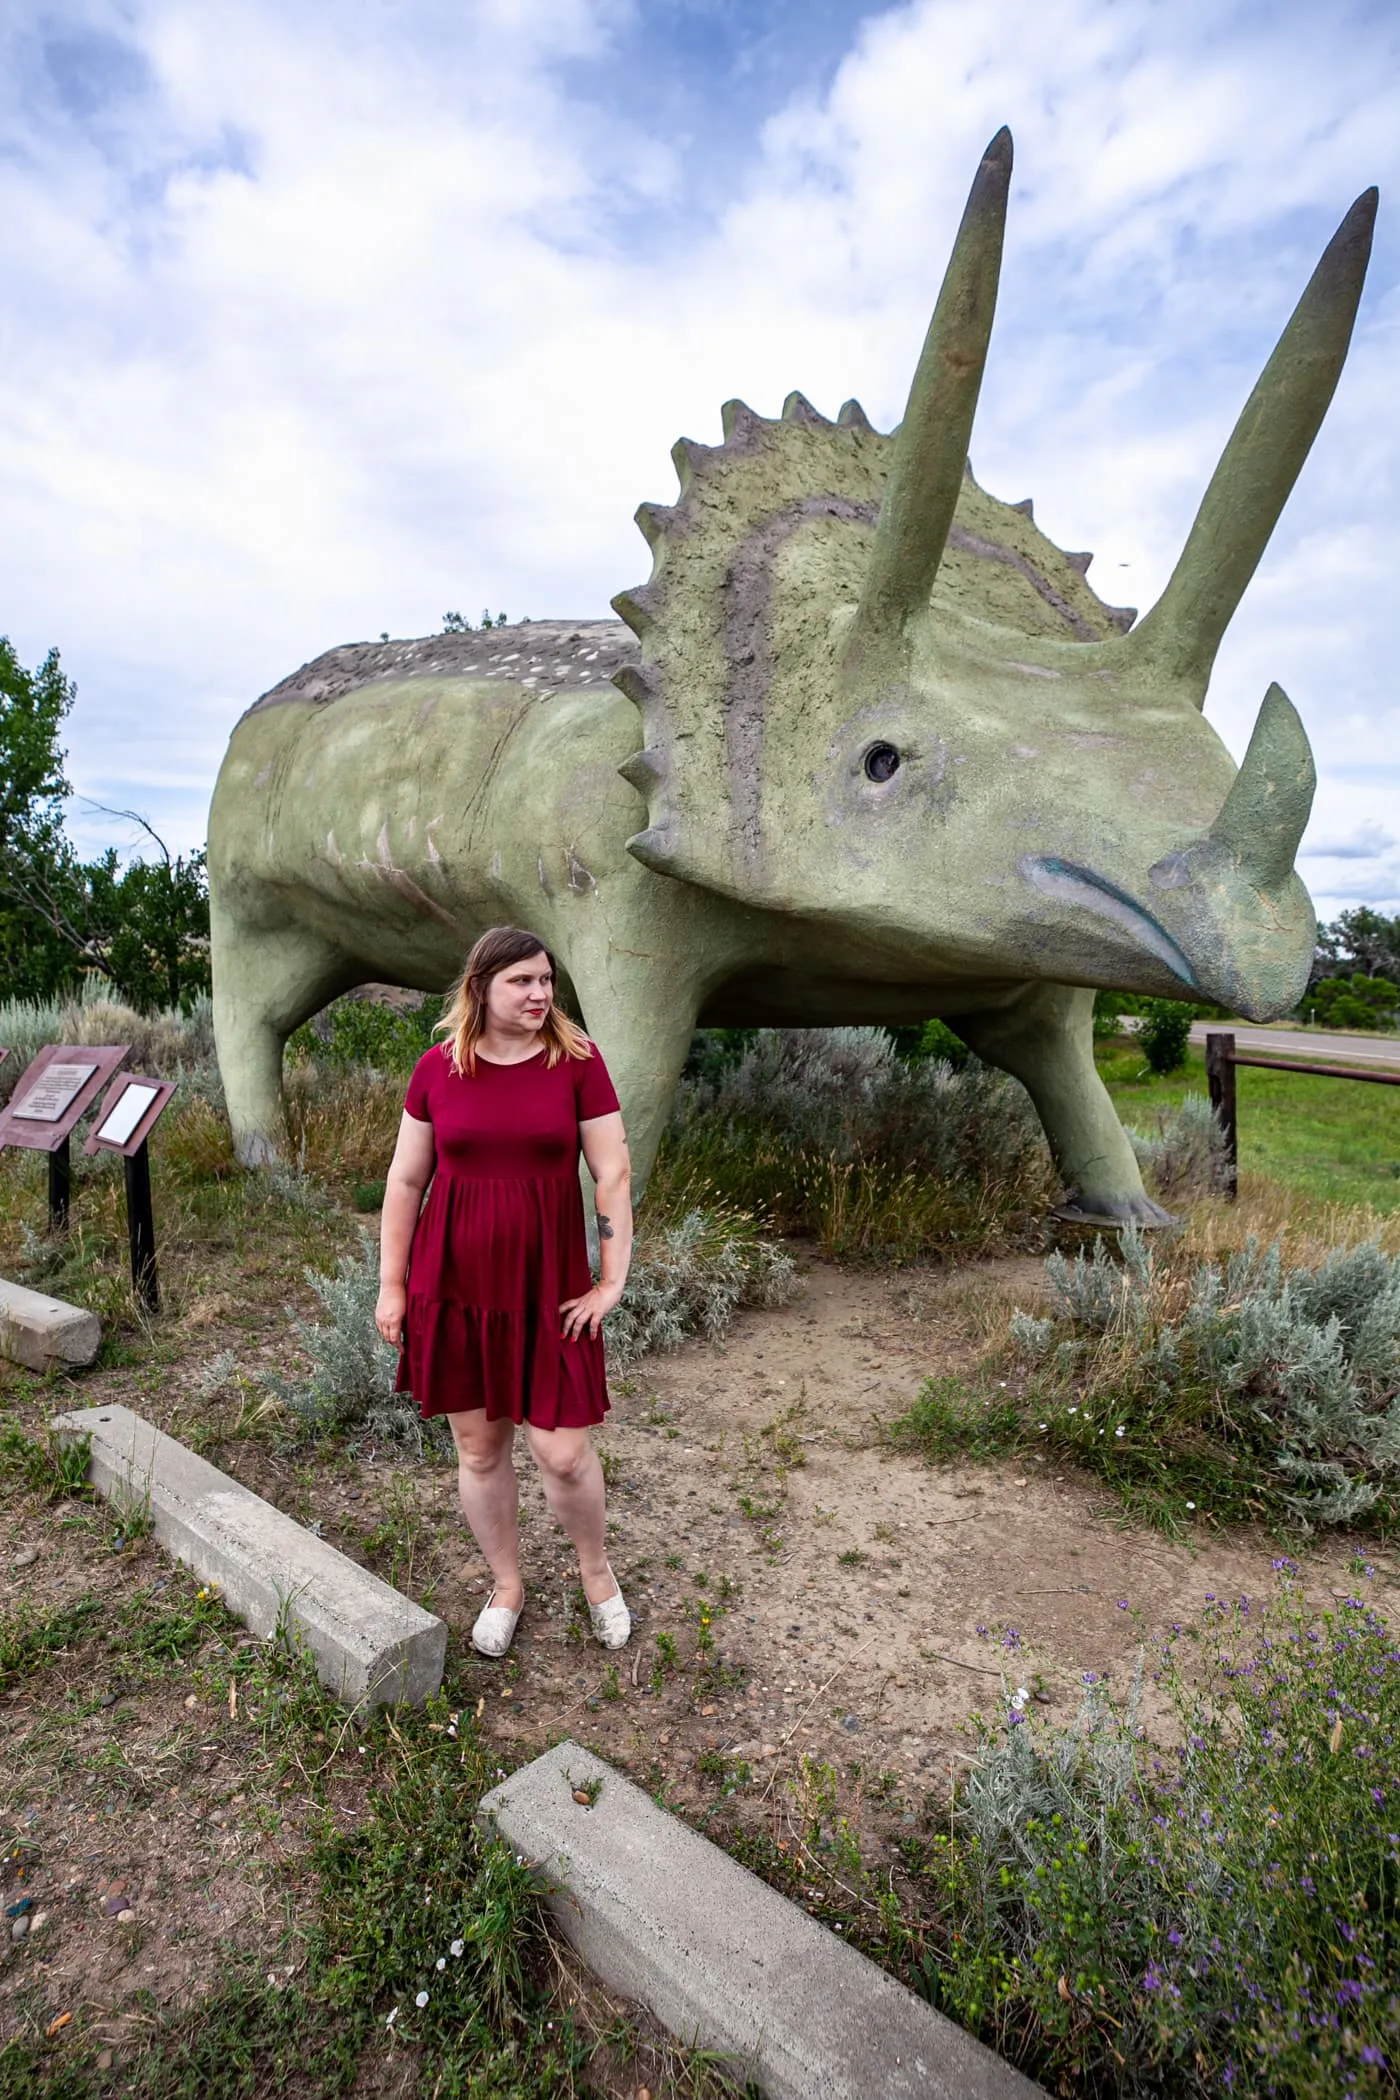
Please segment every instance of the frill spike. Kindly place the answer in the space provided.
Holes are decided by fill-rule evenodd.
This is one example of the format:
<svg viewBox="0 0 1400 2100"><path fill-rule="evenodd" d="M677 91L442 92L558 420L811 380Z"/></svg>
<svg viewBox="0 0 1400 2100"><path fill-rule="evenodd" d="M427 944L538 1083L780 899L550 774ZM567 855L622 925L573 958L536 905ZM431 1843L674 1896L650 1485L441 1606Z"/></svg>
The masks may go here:
<svg viewBox="0 0 1400 2100"><path fill-rule="evenodd" d="M781 413L781 421L822 429L831 428L829 420L820 414L800 391L794 390L788 394L784 401Z"/></svg>
<svg viewBox="0 0 1400 2100"><path fill-rule="evenodd" d="M1032 498L1028 497L1009 504L1009 508L1030 520L1034 523L1034 503ZM971 472L971 464L969 459L967 471Z"/></svg>
<svg viewBox="0 0 1400 2100"><path fill-rule="evenodd" d="M1065 551L1065 560L1082 576L1086 575L1094 558L1092 551Z"/></svg>
<svg viewBox="0 0 1400 2100"><path fill-rule="evenodd" d="M717 449L683 437L674 444L671 450L671 457L677 474L681 495L685 494L695 479L715 456Z"/></svg>
<svg viewBox="0 0 1400 2100"><path fill-rule="evenodd" d="M870 431L873 427L859 401L852 398L843 403L838 412L837 423L839 427Z"/></svg>
<svg viewBox="0 0 1400 2100"><path fill-rule="evenodd" d="M658 691L655 679L646 666L634 662L622 665L612 676L612 684L639 709L644 710L652 706L658 698Z"/></svg>
<svg viewBox="0 0 1400 2100"><path fill-rule="evenodd" d="M645 796L649 796L664 775L665 767L660 753L650 748L643 748L630 756L617 770L623 779Z"/></svg>
<svg viewBox="0 0 1400 2100"><path fill-rule="evenodd" d="M674 523L676 516L675 508L651 502L643 502L634 513L634 520L653 552Z"/></svg>
<svg viewBox="0 0 1400 2100"><path fill-rule="evenodd" d="M618 594L611 601L614 610L640 639L656 624L659 611L658 595L650 585L642 585Z"/></svg>
<svg viewBox="0 0 1400 2100"><path fill-rule="evenodd" d="M744 401L736 398L725 402L720 411L724 439L727 444L741 445L747 442L760 441L767 427L766 420L760 416Z"/></svg>

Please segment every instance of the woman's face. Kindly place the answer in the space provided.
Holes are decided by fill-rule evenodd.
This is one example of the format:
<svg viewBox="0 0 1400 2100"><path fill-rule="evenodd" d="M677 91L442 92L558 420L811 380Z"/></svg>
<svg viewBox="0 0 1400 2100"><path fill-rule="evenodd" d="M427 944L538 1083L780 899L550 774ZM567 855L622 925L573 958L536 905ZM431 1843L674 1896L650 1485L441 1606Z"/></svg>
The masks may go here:
<svg viewBox="0 0 1400 2100"><path fill-rule="evenodd" d="M551 1005L554 985L553 975L547 955L541 952L520 962L506 966L489 980L486 993L487 1024L508 1033L535 1033L542 1026Z"/></svg>

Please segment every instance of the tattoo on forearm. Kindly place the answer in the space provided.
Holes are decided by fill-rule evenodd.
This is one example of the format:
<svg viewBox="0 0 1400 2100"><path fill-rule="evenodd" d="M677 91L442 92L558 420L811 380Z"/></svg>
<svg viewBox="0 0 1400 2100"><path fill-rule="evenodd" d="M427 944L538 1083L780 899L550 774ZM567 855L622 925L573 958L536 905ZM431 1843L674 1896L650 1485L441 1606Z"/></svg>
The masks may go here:
<svg viewBox="0 0 1400 2100"><path fill-rule="evenodd" d="M610 1239L614 1237L614 1229L609 1219L606 1215L599 1213L597 1219L600 1239Z"/></svg>

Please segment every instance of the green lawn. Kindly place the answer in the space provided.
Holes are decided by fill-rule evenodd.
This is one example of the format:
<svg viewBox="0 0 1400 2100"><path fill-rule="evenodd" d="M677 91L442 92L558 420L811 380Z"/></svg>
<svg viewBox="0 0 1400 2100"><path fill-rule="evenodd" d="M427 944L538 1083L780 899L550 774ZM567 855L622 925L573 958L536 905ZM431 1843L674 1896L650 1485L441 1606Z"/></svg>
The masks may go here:
<svg viewBox="0 0 1400 2100"><path fill-rule="evenodd" d="M1371 1206L1386 1213L1400 1209L1400 1087L1243 1067L1236 1071L1241 1171L1261 1173L1324 1202ZM1203 1051L1192 1047L1187 1068L1165 1080L1147 1074L1141 1052L1125 1038L1096 1045L1098 1066L1124 1122L1150 1129L1159 1110L1172 1110L1186 1092L1206 1092Z"/></svg>

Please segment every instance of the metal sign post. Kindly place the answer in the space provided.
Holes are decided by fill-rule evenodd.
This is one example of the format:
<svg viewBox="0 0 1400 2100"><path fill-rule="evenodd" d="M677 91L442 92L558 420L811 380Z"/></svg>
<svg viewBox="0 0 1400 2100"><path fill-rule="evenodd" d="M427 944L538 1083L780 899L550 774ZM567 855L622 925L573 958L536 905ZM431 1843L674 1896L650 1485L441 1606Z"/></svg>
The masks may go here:
<svg viewBox="0 0 1400 2100"><path fill-rule="evenodd" d="M118 1151L123 1156L133 1290L138 1298L152 1313L159 1308L159 1290L148 1144L151 1132L177 1088L177 1083L125 1074L110 1090L84 1149L89 1156L100 1150Z"/></svg>

